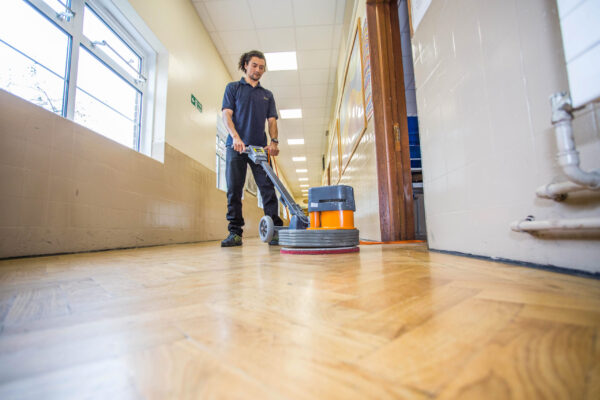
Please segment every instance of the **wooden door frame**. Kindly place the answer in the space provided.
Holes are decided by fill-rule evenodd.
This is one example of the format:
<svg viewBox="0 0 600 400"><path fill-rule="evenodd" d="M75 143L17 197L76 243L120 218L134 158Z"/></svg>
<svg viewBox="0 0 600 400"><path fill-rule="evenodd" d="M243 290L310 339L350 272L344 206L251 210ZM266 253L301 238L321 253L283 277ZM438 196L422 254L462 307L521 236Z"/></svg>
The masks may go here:
<svg viewBox="0 0 600 400"><path fill-rule="evenodd" d="M411 169L403 66L397 0L366 0L366 9L369 40L372 81L373 115L377 161L378 187L381 235L383 241L415 239Z"/></svg>

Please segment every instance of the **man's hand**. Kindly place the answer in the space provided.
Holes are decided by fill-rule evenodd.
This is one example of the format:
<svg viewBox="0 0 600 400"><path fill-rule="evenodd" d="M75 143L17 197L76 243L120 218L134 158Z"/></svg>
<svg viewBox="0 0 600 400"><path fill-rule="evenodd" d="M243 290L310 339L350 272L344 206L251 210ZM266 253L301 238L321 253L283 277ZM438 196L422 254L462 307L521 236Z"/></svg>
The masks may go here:
<svg viewBox="0 0 600 400"><path fill-rule="evenodd" d="M279 153L279 151L277 143L271 141L269 145L265 147L265 149L271 157L272 156L277 156Z"/></svg>
<svg viewBox="0 0 600 400"><path fill-rule="evenodd" d="M246 147L245 145L239 136L233 138L233 148L234 150L239 152L240 154L244 152Z"/></svg>

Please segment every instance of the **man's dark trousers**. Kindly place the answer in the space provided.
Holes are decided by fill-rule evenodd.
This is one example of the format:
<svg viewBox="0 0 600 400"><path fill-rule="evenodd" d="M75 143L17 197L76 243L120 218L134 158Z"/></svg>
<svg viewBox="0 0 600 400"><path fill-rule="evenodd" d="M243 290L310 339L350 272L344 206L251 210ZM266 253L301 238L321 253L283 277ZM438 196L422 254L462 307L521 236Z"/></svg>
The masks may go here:
<svg viewBox="0 0 600 400"><path fill-rule="evenodd" d="M249 164L262 198L265 215L271 216L275 226L282 226L283 222L278 215L278 201L273 183L268 177L262 166L253 163L249 158L247 154L240 154L231 147L227 147L226 158L226 173L228 205L227 218L229 222L228 228L229 232L237 234L241 236L243 231L244 221L242 214L242 198L247 170L247 165Z"/></svg>

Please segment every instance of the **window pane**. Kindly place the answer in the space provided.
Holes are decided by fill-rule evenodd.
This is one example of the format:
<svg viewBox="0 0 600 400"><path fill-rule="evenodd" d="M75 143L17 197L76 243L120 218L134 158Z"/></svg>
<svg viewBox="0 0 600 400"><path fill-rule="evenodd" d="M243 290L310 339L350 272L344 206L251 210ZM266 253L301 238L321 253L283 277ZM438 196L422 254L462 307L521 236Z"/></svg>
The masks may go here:
<svg viewBox="0 0 600 400"><path fill-rule="evenodd" d="M87 127L128 147L137 149L136 141L138 137L141 94L134 88L96 58L83 47L81 47L78 68L78 77L75 110L75 121Z"/></svg>
<svg viewBox="0 0 600 400"><path fill-rule="evenodd" d="M136 144L134 143L137 125L103 103L95 99L78 88L76 95L75 121L100 134L121 144L130 148L136 149Z"/></svg>
<svg viewBox="0 0 600 400"><path fill-rule="evenodd" d="M220 158L219 163L220 163L219 170L219 176L218 180L219 185L218 188L224 191L227 191L226 172L226 163L224 159Z"/></svg>
<svg viewBox="0 0 600 400"><path fill-rule="evenodd" d="M68 35L33 8L21 0L8 0L3 3L2 12L0 12L0 39L41 64L61 77L65 78L67 54L69 41Z"/></svg>
<svg viewBox="0 0 600 400"><path fill-rule="evenodd" d="M0 88L20 97L57 114L62 115L63 108L64 80L58 77L4 44L0 42L0 80Z"/></svg>
<svg viewBox="0 0 600 400"><path fill-rule="evenodd" d="M20 0L8 0L3 5L3 10L0 14L0 67L0 87L5 90L58 114L63 114L65 79L69 41L68 35L61 30L29 5Z"/></svg>
<svg viewBox="0 0 600 400"><path fill-rule="evenodd" d="M70 4L70 1L58 0L43 0L43 2L50 6L53 10L59 13L65 12L68 6L69 8Z"/></svg>
<svg viewBox="0 0 600 400"><path fill-rule="evenodd" d="M134 71L141 72L141 58L118 36L106 25L92 9L87 6L85 8L83 31L84 35L92 42L99 42L106 41L110 47L104 46L99 46L108 56L121 66L134 78L140 78Z"/></svg>

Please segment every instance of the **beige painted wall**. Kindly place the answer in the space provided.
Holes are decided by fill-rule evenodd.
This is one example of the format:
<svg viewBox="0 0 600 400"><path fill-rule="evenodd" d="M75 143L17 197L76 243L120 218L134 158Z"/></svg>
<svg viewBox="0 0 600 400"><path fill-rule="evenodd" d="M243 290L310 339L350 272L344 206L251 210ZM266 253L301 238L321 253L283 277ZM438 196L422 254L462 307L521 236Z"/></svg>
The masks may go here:
<svg viewBox="0 0 600 400"><path fill-rule="evenodd" d="M44 254L221 239L226 235L226 195L215 187L215 146L216 122L225 86L231 79L201 22L190 0L171 0L167 6L160 0L131 0L132 6L169 52L169 60L165 155L164 164L113 142L89 130L0 90L0 257ZM244 209L246 223L245 236L257 236L257 224L262 214L253 195L246 194ZM189 102L192 92L203 103L203 112L199 113Z"/></svg>
<svg viewBox="0 0 600 400"><path fill-rule="evenodd" d="M356 206L355 219L355 226L359 229L361 239L373 240L377 241L381 240L379 213L379 205L375 146L373 122L371 118L368 123L362 138L341 177L332 176L331 184L342 184L352 186L354 190ZM338 62L337 77L337 90L335 106L330 119L329 126L330 138L326 154L329 157L332 140L334 140L335 126L344 83L345 70L358 20L360 17L361 25L366 17L366 0L361 0L355 1L351 19L349 24L350 28L343 38ZM348 7L352 7L351 1ZM330 161L328 157L326 163Z"/></svg>
<svg viewBox="0 0 600 400"><path fill-rule="evenodd" d="M222 98L225 86L232 79L221 59L190 0L171 0L167 2L160 0L128 0L134 9L167 49L169 53L169 64L166 119L166 141L172 146L214 171L215 167L214 145L216 130L216 119L220 114ZM202 114L190 102L191 93L204 105Z"/></svg>
<svg viewBox="0 0 600 400"><path fill-rule="evenodd" d="M0 90L0 258L8 257L142 246L222 239L227 235L226 206L226 193L216 189L216 173L167 144L164 164L118 144L81 126ZM258 222L262 215L255 197L246 193L244 207L246 224L244 236L257 236Z"/></svg>
<svg viewBox="0 0 600 400"><path fill-rule="evenodd" d="M539 220L551 218L581 218L600 215L600 196L582 192L561 203L536 198L535 189L540 185L565 179L555 161L557 149L550 119L549 95L568 88L555 0L535 0L449 1L434 0L414 35L413 43L429 246L436 249L600 272L600 244L597 238L537 238L525 233L512 232L508 224L532 214ZM575 120L575 138L585 170L600 168L600 107L590 108Z"/></svg>

